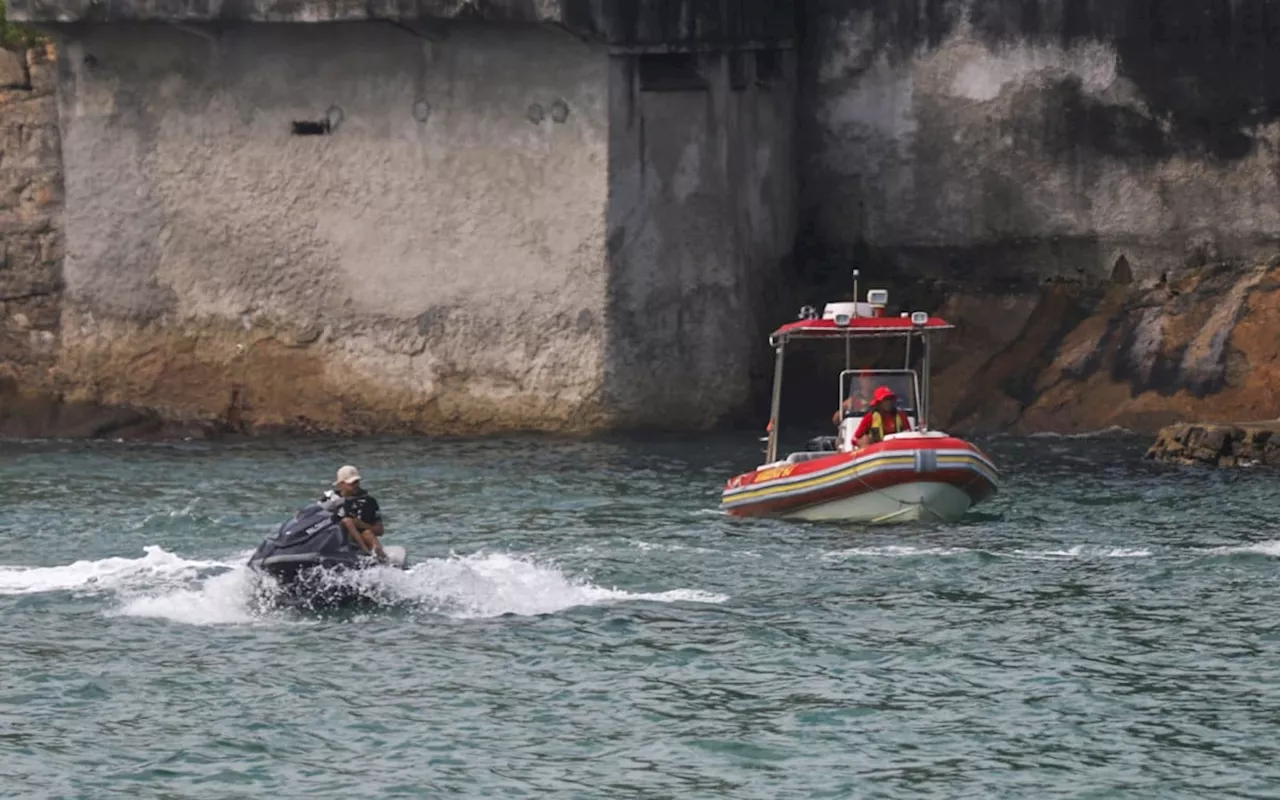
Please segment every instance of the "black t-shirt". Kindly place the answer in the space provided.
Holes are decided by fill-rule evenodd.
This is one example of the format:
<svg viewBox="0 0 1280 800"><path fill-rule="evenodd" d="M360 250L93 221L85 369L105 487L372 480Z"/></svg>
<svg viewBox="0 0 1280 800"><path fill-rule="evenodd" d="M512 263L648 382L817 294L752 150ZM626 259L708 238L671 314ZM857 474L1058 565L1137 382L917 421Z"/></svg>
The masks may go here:
<svg viewBox="0 0 1280 800"><path fill-rule="evenodd" d="M336 518L349 517L354 518L369 525L373 525L382 521L379 504L375 498L365 490L361 489L354 495L345 499L342 506L335 513Z"/></svg>

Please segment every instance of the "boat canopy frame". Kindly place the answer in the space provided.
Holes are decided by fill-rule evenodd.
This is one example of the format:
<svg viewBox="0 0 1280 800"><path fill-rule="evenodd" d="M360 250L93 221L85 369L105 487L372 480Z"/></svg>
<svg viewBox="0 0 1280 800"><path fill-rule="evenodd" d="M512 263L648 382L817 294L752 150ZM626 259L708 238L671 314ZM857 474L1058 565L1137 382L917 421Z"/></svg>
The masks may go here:
<svg viewBox="0 0 1280 800"><path fill-rule="evenodd" d="M905 340L904 368L909 371L913 340L919 339L921 351L918 390L917 430L927 430L930 411L931 358L928 335L936 331L952 330L955 326L940 318L926 315L922 312L898 317L857 317L845 320L819 319L812 317L812 309L805 308L799 320L782 326L770 335L769 341L775 352L775 367L765 463L772 464L778 460L782 382L787 345L794 341L843 341L845 345L845 368L841 375L852 370L852 345L855 340L900 338Z"/></svg>

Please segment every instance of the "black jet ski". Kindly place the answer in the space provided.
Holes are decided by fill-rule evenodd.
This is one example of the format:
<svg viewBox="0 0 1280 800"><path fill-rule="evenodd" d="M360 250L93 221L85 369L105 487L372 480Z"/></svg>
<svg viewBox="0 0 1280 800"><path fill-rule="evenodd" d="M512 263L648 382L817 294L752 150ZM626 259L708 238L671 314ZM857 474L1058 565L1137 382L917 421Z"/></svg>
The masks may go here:
<svg viewBox="0 0 1280 800"><path fill-rule="evenodd" d="M406 565L406 553L404 547L384 546L388 561L383 565L354 542L334 517L331 503L312 503L299 510L276 531L265 539L249 559L248 567L256 572L270 576L289 599L304 601L310 605L335 603L364 596L358 581L344 580L344 574L354 571L386 566L404 569Z"/></svg>

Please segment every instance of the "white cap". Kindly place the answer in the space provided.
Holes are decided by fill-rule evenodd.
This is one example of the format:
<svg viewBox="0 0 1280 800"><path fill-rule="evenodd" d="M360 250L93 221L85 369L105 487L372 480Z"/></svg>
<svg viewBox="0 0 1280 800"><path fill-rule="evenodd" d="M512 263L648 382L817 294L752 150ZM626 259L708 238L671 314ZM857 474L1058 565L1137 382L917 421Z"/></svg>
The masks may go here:
<svg viewBox="0 0 1280 800"><path fill-rule="evenodd" d="M361 480L360 475L356 467L349 465L343 465L337 472L335 485L345 483L355 483Z"/></svg>

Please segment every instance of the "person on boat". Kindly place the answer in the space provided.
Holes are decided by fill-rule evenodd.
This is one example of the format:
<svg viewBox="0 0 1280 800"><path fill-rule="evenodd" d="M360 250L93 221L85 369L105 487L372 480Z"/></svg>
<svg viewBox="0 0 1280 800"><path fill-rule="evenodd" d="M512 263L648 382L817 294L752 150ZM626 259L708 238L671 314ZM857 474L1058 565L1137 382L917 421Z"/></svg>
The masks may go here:
<svg viewBox="0 0 1280 800"><path fill-rule="evenodd" d="M862 419L854 433L853 438L859 448L882 441L886 435L908 431L912 429L910 421L906 414L897 408L897 397L889 387L882 385L876 389L872 399L871 409Z"/></svg>
<svg viewBox="0 0 1280 800"><path fill-rule="evenodd" d="M859 386L855 387L851 382L849 395L841 404L837 411L833 414L832 423L838 426L844 417L868 412L873 397L872 382L872 376L870 372L863 372L858 374L859 380Z"/></svg>
<svg viewBox="0 0 1280 800"><path fill-rule="evenodd" d="M384 530L379 504L373 496L359 485L361 478L356 466L344 465L338 470L333 490L323 496L320 503L333 511L334 517L354 540L367 552L372 552L381 561L386 561L386 555L379 540Z"/></svg>

